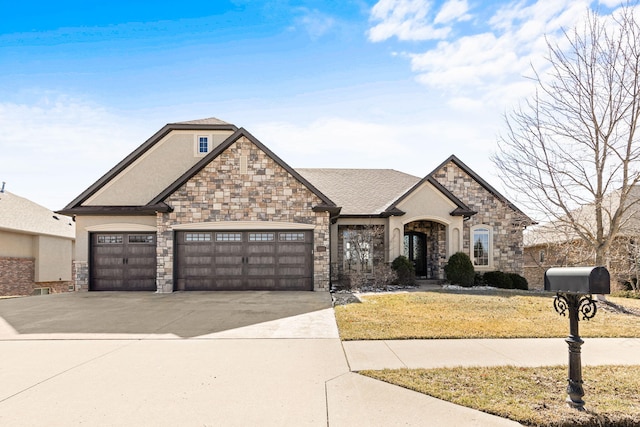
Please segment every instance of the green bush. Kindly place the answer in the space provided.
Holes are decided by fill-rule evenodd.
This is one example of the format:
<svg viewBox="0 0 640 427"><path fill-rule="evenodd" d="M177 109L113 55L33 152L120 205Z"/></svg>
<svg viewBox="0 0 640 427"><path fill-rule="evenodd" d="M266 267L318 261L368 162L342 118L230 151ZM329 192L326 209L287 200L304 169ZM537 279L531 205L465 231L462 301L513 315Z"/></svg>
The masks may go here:
<svg viewBox="0 0 640 427"><path fill-rule="evenodd" d="M520 275L516 273L508 273L506 274L510 277L514 289L524 290L528 290L528 283L527 279Z"/></svg>
<svg viewBox="0 0 640 427"><path fill-rule="evenodd" d="M482 273L475 273L473 286L485 286L486 284L484 277Z"/></svg>
<svg viewBox="0 0 640 427"><path fill-rule="evenodd" d="M475 277L475 273L473 265L468 255L462 252L457 252L450 257L447 264L444 268L447 280L452 284L467 287L473 286Z"/></svg>
<svg viewBox="0 0 640 427"><path fill-rule="evenodd" d="M510 276L500 271L490 271L483 274L485 275L483 277L488 287L489 286L504 289L513 289L514 285Z"/></svg>
<svg viewBox="0 0 640 427"><path fill-rule="evenodd" d="M397 276L397 281L399 285L415 285L415 269L413 263L405 256L401 255L394 259L390 267L396 272Z"/></svg>

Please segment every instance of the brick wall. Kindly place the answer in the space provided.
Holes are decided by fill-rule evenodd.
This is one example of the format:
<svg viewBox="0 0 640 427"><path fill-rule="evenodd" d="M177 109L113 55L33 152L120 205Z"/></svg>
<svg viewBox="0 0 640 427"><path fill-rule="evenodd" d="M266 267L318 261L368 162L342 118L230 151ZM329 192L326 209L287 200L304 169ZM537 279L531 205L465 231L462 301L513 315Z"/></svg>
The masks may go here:
<svg viewBox="0 0 640 427"><path fill-rule="evenodd" d="M35 272L35 258L0 257L0 296L33 295L35 288L49 288L49 293L57 293L66 292L73 288L73 282L67 281L43 282L34 282Z"/></svg>
<svg viewBox="0 0 640 427"><path fill-rule="evenodd" d="M174 208L173 212L157 214L157 279L159 292L171 292L173 288L174 225L203 222L272 221L314 225L314 290L329 290L329 251L317 248L329 248L329 232L330 220L328 212L313 212L313 207L321 203L320 199L248 139L243 137L228 148L168 198L166 202ZM246 172L240 165L246 161Z"/></svg>
<svg viewBox="0 0 640 427"><path fill-rule="evenodd" d="M35 266L35 262L34 258L24 258L0 257L0 295L31 295L34 286Z"/></svg>

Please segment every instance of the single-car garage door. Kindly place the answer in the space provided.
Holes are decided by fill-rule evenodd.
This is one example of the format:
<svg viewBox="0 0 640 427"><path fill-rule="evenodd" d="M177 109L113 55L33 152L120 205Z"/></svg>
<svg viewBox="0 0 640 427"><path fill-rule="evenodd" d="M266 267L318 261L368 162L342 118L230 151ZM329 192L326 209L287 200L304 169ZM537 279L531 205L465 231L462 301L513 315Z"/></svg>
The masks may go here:
<svg viewBox="0 0 640 427"><path fill-rule="evenodd" d="M313 235L311 231L270 231L180 231L176 233L176 290L313 290L313 264L312 243Z"/></svg>
<svg viewBox="0 0 640 427"><path fill-rule="evenodd" d="M92 233L91 238L91 251L90 290L99 291L156 291L156 233Z"/></svg>

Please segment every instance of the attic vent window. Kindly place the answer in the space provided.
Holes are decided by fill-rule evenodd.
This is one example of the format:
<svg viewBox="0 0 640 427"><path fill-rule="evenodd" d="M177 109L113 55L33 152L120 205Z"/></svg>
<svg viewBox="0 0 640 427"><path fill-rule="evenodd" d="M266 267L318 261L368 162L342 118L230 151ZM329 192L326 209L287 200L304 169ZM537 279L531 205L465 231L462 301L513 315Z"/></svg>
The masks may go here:
<svg viewBox="0 0 640 427"><path fill-rule="evenodd" d="M202 154L208 153L209 149L209 142L208 137L204 136L200 136L198 139L198 151L201 155Z"/></svg>

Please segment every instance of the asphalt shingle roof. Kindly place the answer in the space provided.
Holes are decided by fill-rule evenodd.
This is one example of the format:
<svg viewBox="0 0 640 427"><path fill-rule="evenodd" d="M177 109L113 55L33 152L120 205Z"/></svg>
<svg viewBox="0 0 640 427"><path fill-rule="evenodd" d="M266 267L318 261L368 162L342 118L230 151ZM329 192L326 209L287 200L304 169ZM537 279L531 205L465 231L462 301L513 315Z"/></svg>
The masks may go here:
<svg viewBox="0 0 640 427"><path fill-rule="evenodd" d="M226 125L230 124L214 117L210 117L210 118L199 119L195 120L179 122L173 124L192 125Z"/></svg>
<svg viewBox="0 0 640 427"><path fill-rule="evenodd" d="M340 215L378 215L421 180L421 178L391 169L310 169L302 168L295 170L319 190L333 201L337 206L342 207Z"/></svg>
<svg viewBox="0 0 640 427"><path fill-rule="evenodd" d="M47 235L75 239L75 224L71 218L67 216L55 213L48 209L29 200L5 191L0 194L0 229L22 233Z"/></svg>

